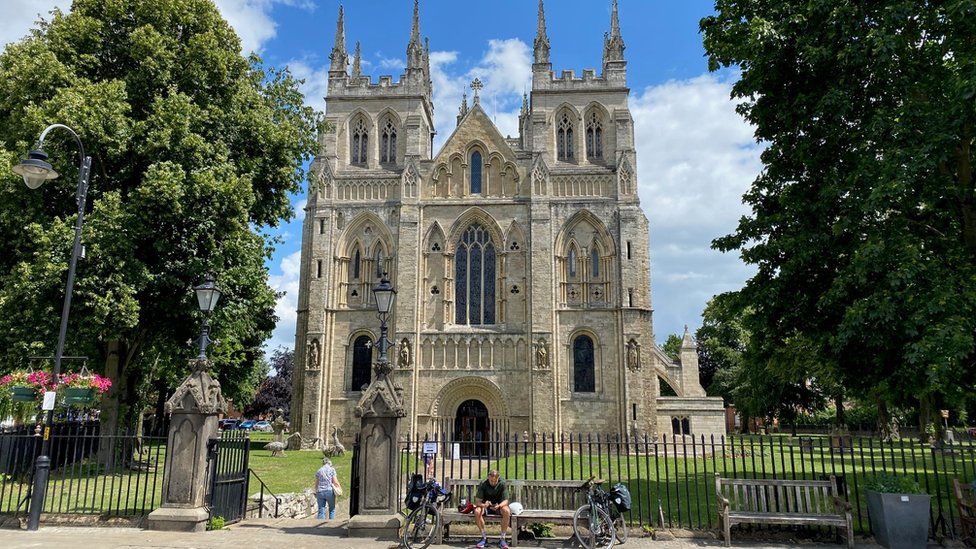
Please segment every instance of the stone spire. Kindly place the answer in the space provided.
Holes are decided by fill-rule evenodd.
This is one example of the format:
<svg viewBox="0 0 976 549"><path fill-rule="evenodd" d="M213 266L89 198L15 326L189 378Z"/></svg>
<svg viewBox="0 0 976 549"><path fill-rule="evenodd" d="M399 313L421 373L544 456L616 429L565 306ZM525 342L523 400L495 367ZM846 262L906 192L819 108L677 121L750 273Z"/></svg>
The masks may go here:
<svg viewBox="0 0 976 549"><path fill-rule="evenodd" d="M335 38L334 45L330 57L331 62L330 71L330 76L337 76L335 75L345 76L348 63L348 57L345 45L344 20L344 9L341 3L339 8Z"/></svg>
<svg viewBox="0 0 976 549"><path fill-rule="evenodd" d="M361 75L361 49L360 42L357 40L354 52L352 66L351 74L352 78L359 78Z"/></svg>
<svg viewBox="0 0 976 549"><path fill-rule="evenodd" d="M413 16L412 21L411 37L406 50L407 56L407 70L418 69L423 70L425 65L425 51L420 38L419 7L419 0L414 0Z"/></svg>
<svg viewBox="0 0 976 549"><path fill-rule="evenodd" d="M605 67L610 63L621 62L625 62L624 53L625 45L620 30L618 8L618 0L612 0L611 19L611 25L610 32L605 35L605 43L604 48L603 63Z"/></svg>
<svg viewBox="0 0 976 549"><path fill-rule="evenodd" d="M696 349L696 346L691 336L689 329L686 324L684 327L684 332L682 340L682 344L681 349Z"/></svg>
<svg viewBox="0 0 976 549"><path fill-rule="evenodd" d="M520 114L523 117L527 115L529 111L528 96L526 92L523 92L522 104Z"/></svg>
<svg viewBox="0 0 976 549"><path fill-rule="evenodd" d="M462 119L466 116L468 112L468 108L467 97L466 92L463 92L462 100L457 117L457 124L459 125Z"/></svg>
<svg viewBox="0 0 976 549"><path fill-rule="evenodd" d="M537 35L534 41L534 63L539 64L550 64L550 43L547 35L544 8L543 0L539 0L538 11Z"/></svg>

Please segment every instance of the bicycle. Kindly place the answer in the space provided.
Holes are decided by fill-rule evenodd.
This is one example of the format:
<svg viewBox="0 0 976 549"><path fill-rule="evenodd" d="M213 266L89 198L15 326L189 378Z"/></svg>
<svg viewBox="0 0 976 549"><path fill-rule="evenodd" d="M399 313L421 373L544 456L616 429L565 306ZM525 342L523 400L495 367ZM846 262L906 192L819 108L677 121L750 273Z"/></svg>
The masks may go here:
<svg viewBox="0 0 976 549"><path fill-rule="evenodd" d="M408 482L406 504L411 511L406 519L402 536L402 545L408 549L426 549L433 541L437 532L442 525L442 521L438 507L449 501L451 494L442 488L436 480L424 481L422 476L416 475Z"/></svg>
<svg viewBox="0 0 976 549"><path fill-rule="evenodd" d="M612 549L617 539L617 535L613 519L610 513L611 503L609 494L598 487L604 480L591 477L575 491L587 491L587 503L578 508L574 514L573 521L574 534L581 546L587 549L595 549L599 547L607 549Z"/></svg>

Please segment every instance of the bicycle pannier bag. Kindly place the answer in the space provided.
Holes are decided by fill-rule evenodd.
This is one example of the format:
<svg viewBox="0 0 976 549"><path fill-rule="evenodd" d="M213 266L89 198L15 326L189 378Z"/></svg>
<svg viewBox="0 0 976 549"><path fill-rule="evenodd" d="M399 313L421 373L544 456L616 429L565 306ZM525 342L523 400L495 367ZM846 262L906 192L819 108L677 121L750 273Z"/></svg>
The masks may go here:
<svg viewBox="0 0 976 549"><path fill-rule="evenodd" d="M411 510L418 508L423 497L424 484L425 484L423 475L419 474L413 474L408 482L406 498L404 502L406 507Z"/></svg>
<svg viewBox="0 0 976 549"><path fill-rule="evenodd" d="M620 483L616 483L611 490L611 497L618 511L623 512L628 512L631 508L632 502L631 495L627 487Z"/></svg>

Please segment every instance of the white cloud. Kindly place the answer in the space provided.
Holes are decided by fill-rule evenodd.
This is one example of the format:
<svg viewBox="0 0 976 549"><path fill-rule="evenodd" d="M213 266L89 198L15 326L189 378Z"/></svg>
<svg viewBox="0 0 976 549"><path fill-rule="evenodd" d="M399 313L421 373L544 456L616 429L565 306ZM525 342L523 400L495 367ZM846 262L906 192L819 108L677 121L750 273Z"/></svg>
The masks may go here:
<svg viewBox="0 0 976 549"><path fill-rule="evenodd" d="M307 203L307 198L302 198L297 202L293 204L295 215L294 221L300 221L304 220L305 216L305 210Z"/></svg>
<svg viewBox="0 0 976 549"><path fill-rule="evenodd" d="M70 8L71 0L3 0L0 4L0 47L26 36L30 28L41 18L50 19L50 12L56 7L65 11Z"/></svg>
<svg viewBox="0 0 976 549"><path fill-rule="evenodd" d="M402 71L405 67L406 63L403 59L397 58L386 58L381 56L383 55L378 54L379 59L378 63L378 67L382 69L393 69Z"/></svg>
<svg viewBox="0 0 976 549"><path fill-rule="evenodd" d="M683 324L697 326L707 300L715 294L740 288L753 271L734 254L723 254L710 248L711 241L734 230L739 218L749 211L740 199L762 168L759 156L762 149L754 140L752 127L735 112L735 104L730 98L733 75L706 75L649 87L631 99L638 158L639 194L642 206L651 223L652 289L657 340L663 341L669 333L679 333Z"/></svg>
<svg viewBox="0 0 976 549"><path fill-rule="evenodd" d="M316 68L312 66L305 60L292 60L287 63L288 68L294 77L304 81L300 88L305 97L305 103L320 112L325 112L325 99L328 89L328 78L329 66L323 66Z"/></svg>
<svg viewBox="0 0 976 549"><path fill-rule="evenodd" d="M279 319L271 338L265 345L269 353L275 349L282 347L290 349L294 348L297 314L301 254L300 250L282 258L279 267L281 274L269 276L269 283L274 290L285 293L276 302L275 312Z"/></svg>

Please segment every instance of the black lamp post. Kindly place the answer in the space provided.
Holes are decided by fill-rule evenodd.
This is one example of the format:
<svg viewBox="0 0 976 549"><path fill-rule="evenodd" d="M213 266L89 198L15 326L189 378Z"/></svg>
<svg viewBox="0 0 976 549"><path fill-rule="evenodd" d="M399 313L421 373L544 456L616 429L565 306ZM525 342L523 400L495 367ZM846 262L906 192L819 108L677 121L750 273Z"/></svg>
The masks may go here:
<svg viewBox="0 0 976 549"><path fill-rule="evenodd" d="M396 291L389 280L386 272L384 272L379 283L372 290L377 306L378 314L381 324L381 335L378 343L380 354L378 361L378 365L386 371L388 364L387 350L393 345L387 336L388 332L388 319L394 303L396 295Z"/></svg>
<svg viewBox="0 0 976 549"><path fill-rule="evenodd" d="M198 300L199 307L204 316L201 334L198 340L199 348L198 360L206 360L206 350L212 340L209 335L210 330L209 319L221 295L220 289L216 286L213 274L208 274L206 280L201 284L193 288Z"/></svg>
<svg viewBox="0 0 976 549"><path fill-rule="evenodd" d="M79 173L76 194L77 212L74 243L70 260L62 311L57 345L54 359L53 380L57 385L63 355L77 261L82 249L81 240L89 178L91 158L85 154L85 149L78 135L70 127L60 124L54 124L47 127L40 135L35 147L21 163L11 168L13 172L22 176L26 185L31 189L38 189L45 181L57 178L58 174L47 161L48 156L42 149L43 142L49 132L55 129L61 129L69 133L77 144L79 152ZM27 528L30 531L37 531L45 498L50 469L50 426L53 422L53 409L46 410L44 434L42 441L41 451L36 461Z"/></svg>

